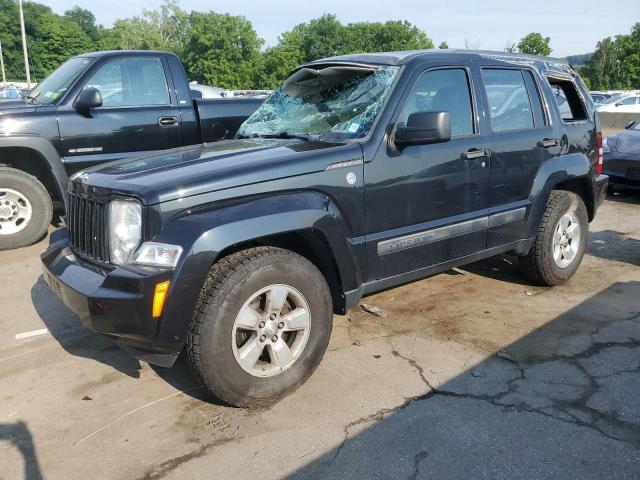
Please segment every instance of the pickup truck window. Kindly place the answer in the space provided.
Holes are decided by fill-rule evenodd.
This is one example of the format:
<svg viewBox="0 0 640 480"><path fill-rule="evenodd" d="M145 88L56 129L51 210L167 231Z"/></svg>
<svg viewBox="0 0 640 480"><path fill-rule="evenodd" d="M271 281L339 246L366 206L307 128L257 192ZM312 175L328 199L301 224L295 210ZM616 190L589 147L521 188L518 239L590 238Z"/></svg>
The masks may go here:
<svg viewBox="0 0 640 480"><path fill-rule="evenodd" d="M406 121L409 115L416 112L433 111L449 111L451 120L451 136L469 135L474 133L471 95L467 74L464 69L445 69L424 72L415 83L398 121Z"/></svg>
<svg viewBox="0 0 640 480"><path fill-rule="evenodd" d="M102 97L104 107L159 105L169 105L170 101L168 88L163 67L158 58L127 58L113 60L102 66L94 75L87 85L98 89Z"/></svg>
<svg viewBox="0 0 640 480"><path fill-rule="evenodd" d="M518 70L494 69L482 69L482 75L488 100L492 130L497 133L501 132L534 128L534 122L531 104L522 71Z"/></svg>
<svg viewBox="0 0 640 480"><path fill-rule="evenodd" d="M303 135L325 140L338 141L365 137L370 130L390 90L400 68L390 66L372 67L331 66L317 69L304 68L297 71L239 128L238 137L282 137Z"/></svg>
<svg viewBox="0 0 640 480"><path fill-rule="evenodd" d="M67 90L89 66L92 62L94 58L84 57L77 57L71 59L64 63L30 92L26 98L32 103L49 104L53 103L64 94Z"/></svg>

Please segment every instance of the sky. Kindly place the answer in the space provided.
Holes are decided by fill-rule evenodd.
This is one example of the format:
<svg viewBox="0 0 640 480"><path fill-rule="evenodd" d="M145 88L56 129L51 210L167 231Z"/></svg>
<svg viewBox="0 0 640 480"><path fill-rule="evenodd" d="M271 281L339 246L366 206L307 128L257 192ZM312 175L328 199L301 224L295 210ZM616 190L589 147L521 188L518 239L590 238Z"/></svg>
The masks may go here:
<svg viewBox="0 0 640 480"><path fill-rule="evenodd" d="M269 45L276 45L279 34L298 24L327 13L335 13L342 23L365 21L407 20L424 30L436 45L445 40L451 48L469 46L490 50L503 50L508 43L517 43L526 33L535 32L551 37L552 55L560 57L594 51L596 42L603 38L629 32L633 24L640 21L640 0L613 0L609 2L590 0L487 0L483 1L465 0L396 0L392 1L358 0L326 0L318 1L300 0L229 0L222 2L198 0L180 0L183 10L213 11L244 16L250 20L258 34ZM160 3L156 1L132 0L121 1L117 0L36 0L47 5L60 14L77 4L92 11L100 24L111 26L116 19L139 15L143 9L157 7Z"/></svg>

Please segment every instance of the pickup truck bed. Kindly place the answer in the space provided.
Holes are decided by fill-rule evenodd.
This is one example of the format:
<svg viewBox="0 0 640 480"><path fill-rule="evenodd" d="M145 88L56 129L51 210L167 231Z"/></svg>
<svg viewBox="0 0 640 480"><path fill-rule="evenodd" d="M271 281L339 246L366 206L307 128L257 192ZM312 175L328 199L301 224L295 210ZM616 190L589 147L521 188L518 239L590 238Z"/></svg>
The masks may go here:
<svg viewBox="0 0 640 480"><path fill-rule="evenodd" d="M236 99L230 98L228 99L195 99L194 101L199 118L201 141L205 143L213 142L233 137L242 123L263 103L264 98L246 98Z"/></svg>

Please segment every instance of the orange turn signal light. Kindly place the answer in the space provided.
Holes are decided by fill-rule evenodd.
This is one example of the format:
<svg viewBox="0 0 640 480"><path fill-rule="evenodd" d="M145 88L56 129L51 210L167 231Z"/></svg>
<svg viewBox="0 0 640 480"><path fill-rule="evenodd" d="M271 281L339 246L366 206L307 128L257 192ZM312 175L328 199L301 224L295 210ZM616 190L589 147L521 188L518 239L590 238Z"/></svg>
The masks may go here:
<svg viewBox="0 0 640 480"><path fill-rule="evenodd" d="M153 318L158 318L161 316L169 288L170 284L170 280L156 284L155 288L153 300L152 314Z"/></svg>

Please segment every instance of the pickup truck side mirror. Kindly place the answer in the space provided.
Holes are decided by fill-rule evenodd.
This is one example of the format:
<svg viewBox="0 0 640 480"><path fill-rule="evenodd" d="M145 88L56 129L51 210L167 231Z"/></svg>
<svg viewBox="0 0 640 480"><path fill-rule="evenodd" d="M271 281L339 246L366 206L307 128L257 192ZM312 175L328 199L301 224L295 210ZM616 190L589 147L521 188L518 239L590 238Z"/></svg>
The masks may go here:
<svg viewBox="0 0 640 480"><path fill-rule="evenodd" d="M450 113L441 111L439 112L415 112L409 115L406 125L398 126L395 133L394 143L400 148L412 145L421 145L439 143L449 141L451 137L451 128Z"/></svg>
<svg viewBox="0 0 640 480"><path fill-rule="evenodd" d="M88 87L81 91L76 100L74 104L74 108L81 113L88 113L91 109L102 106L102 97L100 91L94 87Z"/></svg>

